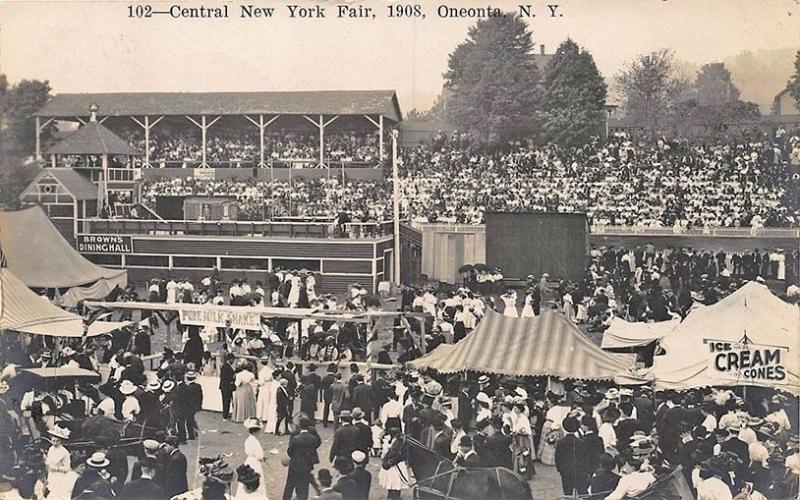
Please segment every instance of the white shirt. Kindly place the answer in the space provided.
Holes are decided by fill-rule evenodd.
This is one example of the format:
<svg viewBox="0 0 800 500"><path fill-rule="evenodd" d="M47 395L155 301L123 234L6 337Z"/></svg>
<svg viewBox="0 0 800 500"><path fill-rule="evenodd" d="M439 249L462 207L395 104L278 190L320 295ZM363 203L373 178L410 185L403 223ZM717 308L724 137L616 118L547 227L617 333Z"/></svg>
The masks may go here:
<svg viewBox="0 0 800 500"><path fill-rule="evenodd" d="M99 414L102 410L102 413L106 415L106 416L113 417L115 413L115 403L113 399L109 397L107 397L98 404L97 409Z"/></svg>
<svg viewBox="0 0 800 500"><path fill-rule="evenodd" d="M706 428L709 433L713 433L717 428L717 419L712 415L706 416L701 425Z"/></svg>
<svg viewBox="0 0 800 500"><path fill-rule="evenodd" d="M598 435L603 441L605 449L616 448L617 440L616 434L614 429L612 425L608 422L604 422L601 426L598 431Z"/></svg>
<svg viewBox="0 0 800 500"><path fill-rule="evenodd" d="M715 477L712 477L705 480L699 479L695 484L697 491L697 500L732 500L732 495L729 487L721 480Z"/></svg>
<svg viewBox="0 0 800 500"><path fill-rule="evenodd" d="M610 495L606 497L606 500L621 500L627 497L634 497L649 488L656 480L655 476L649 472L633 472L633 473L622 476L615 490Z"/></svg>
<svg viewBox="0 0 800 500"><path fill-rule="evenodd" d="M387 403L384 404L380 411L380 420L384 427L386 426L386 423L389 418L398 418L402 416L403 406L399 401L390 399Z"/></svg>
<svg viewBox="0 0 800 500"><path fill-rule="evenodd" d="M124 401L122 407L122 413L123 419L128 420L133 420L140 411L140 406L138 400L133 396L127 396Z"/></svg>

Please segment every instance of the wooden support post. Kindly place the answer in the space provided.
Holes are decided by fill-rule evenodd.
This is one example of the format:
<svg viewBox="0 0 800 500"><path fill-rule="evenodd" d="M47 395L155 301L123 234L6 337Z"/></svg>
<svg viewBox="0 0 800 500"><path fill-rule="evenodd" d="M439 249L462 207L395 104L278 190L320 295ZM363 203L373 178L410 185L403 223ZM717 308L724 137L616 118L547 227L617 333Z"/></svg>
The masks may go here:
<svg viewBox="0 0 800 500"><path fill-rule="evenodd" d="M259 129L260 154L259 157L259 168L266 168L265 149L265 134L266 128L281 116L277 115L266 121L264 119L264 115L260 114L257 121L246 115L243 116Z"/></svg>
<svg viewBox="0 0 800 500"><path fill-rule="evenodd" d="M319 116L319 166L320 168L324 166L324 118L321 113Z"/></svg>
<svg viewBox="0 0 800 500"><path fill-rule="evenodd" d="M206 149L207 137L207 127L206 116L202 114L201 119L201 142L202 146L201 155L202 160L201 161L201 167L207 167L207 153Z"/></svg>
<svg viewBox="0 0 800 500"><path fill-rule="evenodd" d="M144 130L145 138L145 154L144 167L151 168L150 159L150 132L153 127L161 121L164 117L163 115L156 118L151 122L149 116L145 115L143 121L139 121L136 117L131 117L132 120L140 126Z"/></svg>
<svg viewBox="0 0 800 500"><path fill-rule="evenodd" d="M384 156L384 119L383 115L379 115L379 158L382 163Z"/></svg>

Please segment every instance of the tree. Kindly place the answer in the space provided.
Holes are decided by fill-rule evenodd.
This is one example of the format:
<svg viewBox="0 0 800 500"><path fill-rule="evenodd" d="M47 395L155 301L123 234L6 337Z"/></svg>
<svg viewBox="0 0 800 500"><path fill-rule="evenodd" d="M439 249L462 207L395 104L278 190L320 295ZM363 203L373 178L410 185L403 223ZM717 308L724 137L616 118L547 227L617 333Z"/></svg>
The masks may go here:
<svg viewBox="0 0 800 500"><path fill-rule="evenodd" d="M19 194L38 172L38 166L31 162L26 163L25 156L32 155L35 139L35 123L32 114L44 104L49 97L49 86L47 82L23 81L11 87L5 75L0 74L0 205L7 208L17 208L19 204Z"/></svg>
<svg viewBox="0 0 800 500"><path fill-rule="evenodd" d="M51 89L48 81L28 80L22 80L7 91L3 111L3 119L8 125L8 129L15 146L18 150L28 153L32 152L35 147L35 126L34 113L48 101Z"/></svg>
<svg viewBox="0 0 800 500"><path fill-rule="evenodd" d="M736 86L732 82L730 73L723 63L712 63L703 65L697 74L693 87L699 104L718 107L735 102L739 100L740 92Z"/></svg>
<svg viewBox="0 0 800 500"><path fill-rule="evenodd" d="M469 30L467 39L450 54L445 79L445 87L454 93L446 109L447 118L455 125L469 134L476 143L488 146L497 146L512 140L530 136L534 130L537 102L539 73L533 56L533 41L526 24L519 16L508 14L504 16L480 20Z"/></svg>
<svg viewBox="0 0 800 500"><path fill-rule="evenodd" d="M607 93L607 87L597 68L592 56L587 50L581 50L573 40L567 39L558 48L546 70L543 82L543 93L541 101L541 109L538 114L545 138L549 141L568 146L585 143L589 137L602 131L603 124L606 117L605 105Z"/></svg>
<svg viewBox="0 0 800 500"><path fill-rule="evenodd" d="M634 124L656 130L669 126L670 116L681 95L686 90L686 83L678 75L673 66L673 54L669 51L664 49L637 57L634 61L625 66L616 76L615 80L621 99L621 106L627 119Z"/></svg>
<svg viewBox="0 0 800 500"><path fill-rule="evenodd" d="M790 94L793 97L798 108L800 108L800 50L798 50L795 59L794 66L795 70L793 74L788 83L788 86Z"/></svg>

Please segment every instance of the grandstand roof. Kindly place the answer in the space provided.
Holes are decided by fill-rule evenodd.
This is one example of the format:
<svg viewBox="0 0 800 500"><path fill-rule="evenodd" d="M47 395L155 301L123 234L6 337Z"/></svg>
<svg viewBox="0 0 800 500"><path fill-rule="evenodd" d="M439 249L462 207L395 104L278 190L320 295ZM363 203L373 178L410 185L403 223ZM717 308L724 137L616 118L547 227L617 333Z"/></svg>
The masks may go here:
<svg viewBox="0 0 800 500"><path fill-rule="evenodd" d="M287 115L317 114L334 115L382 115L396 122L400 122L402 115L395 92L390 90L364 91L355 90L351 91L310 91L254 92L154 93L107 93L57 94L35 114L36 116L55 117L88 116L90 104L97 104L99 116L196 115L280 114Z"/></svg>
<svg viewBox="0 0 800 500"><path fill-rule="evenodd" d="M62 140L50 148L46 153L49 154L99 154L122 155L138 155L137 151L110 130L98 122L90 122L68 135Z"/></svg>

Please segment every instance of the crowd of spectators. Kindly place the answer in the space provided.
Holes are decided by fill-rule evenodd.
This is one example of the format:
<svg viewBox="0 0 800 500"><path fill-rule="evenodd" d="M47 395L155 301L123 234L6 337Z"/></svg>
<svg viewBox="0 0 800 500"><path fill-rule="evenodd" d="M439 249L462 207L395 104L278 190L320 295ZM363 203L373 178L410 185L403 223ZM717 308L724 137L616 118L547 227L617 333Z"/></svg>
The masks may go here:
<svg viewBox="0 0 800 500"><path fill-rule="evenodd" d="M586 212L592 224L671 228L678 230L719 227L796 227L800 219L800 172L791 159L800 153L800 136L779 131L775 136L749 142L697 143L682 139L633 140L620 133L605 141L594 141L579 148L563 149L554 145L540 146L519 143L499 152L473 152L461 135L439 136L430 144L404 149L401 160L401 214L420 222L483 223L486 211ZM189 194L237 196L246 220L282 215L331 216L344 208L355 211L358 217L390 214L391 182L367 182L294 179L291 184L282 181L271 183L250 180L188 181L159 181L146 184L145 197L150 203L159 195ZM348 154L341 144L358 144L351 135L331 139L332 156L343 157ZM374 144L363 148L367 156L374 154Z"/></svg>
<svg viewBox="0 0 800 500"><path fill-rule="evenodd" d="M228 131L216 132L212 128L208 135L206 147L206 160L210 165L222 167L251 166L258 163L260 159L260 141L259 134L255 132ZM150 135L150 159L152 167L165 166L174 167L189 163L193 166L202 160L202 148L199 130L185 131L168 130ZM265 153L265 161L307 163L310 168L319 162L319 136L314 133L287 131L268 131L264 137ZM359 162L373 164L379 163L379 147L377 134L330 132L325 135L325 161L342 162ZM139 151L145 151L145 141L143 132L132 129L123 134L127 139L129 144Z"/></svg>
<svg viewBox="0 0 800 500"><path fill-rule="evenodd" d="M373 182L343 182L336 177L329 179L278 181L260 181L253 179L201 180L190 178L165 179L145 182L142 191L143 203L154 207L159 196L234 196L239 203L239 220L265 220L280 216L332 217L342 210L346 210L352 219L365 222L387 220L391 211L391 200L383 183Z"/></svg>

